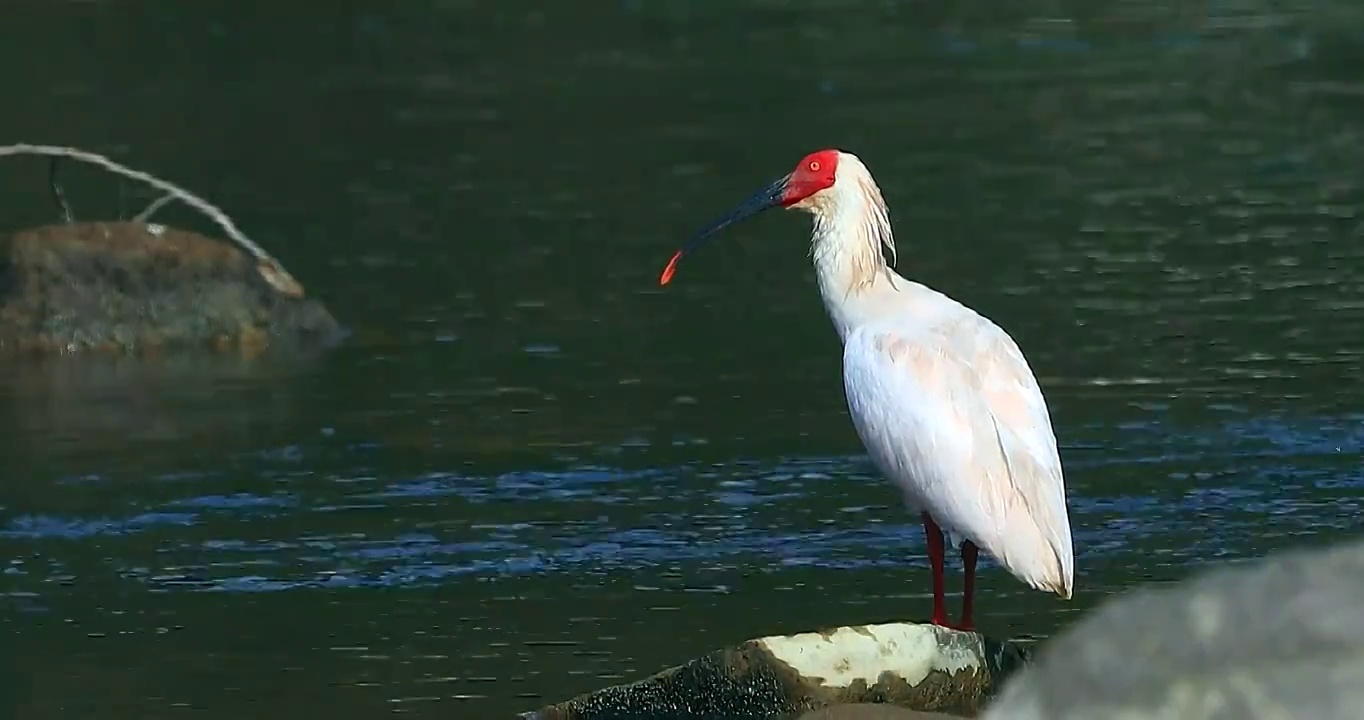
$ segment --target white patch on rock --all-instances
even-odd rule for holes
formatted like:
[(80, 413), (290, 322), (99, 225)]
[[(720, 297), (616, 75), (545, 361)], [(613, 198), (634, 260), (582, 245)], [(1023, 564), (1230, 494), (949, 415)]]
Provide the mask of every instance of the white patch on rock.
[(905, 623), (891, 623), (878, 625), (843, 627), (828, 633), (810, 632), (787, 636), (773, 636), (757, 639), (757, 643), (777, 658), (805, 677), (820, 680), (827, 687), (847, 687), (860, 679), (870, 685), (875, 684), (883, 673), (890, 672), (914, 687), (935, 670), (954, 674), (962, 670), (981, 668), (984, 648), (978, 635), (928, 625)]

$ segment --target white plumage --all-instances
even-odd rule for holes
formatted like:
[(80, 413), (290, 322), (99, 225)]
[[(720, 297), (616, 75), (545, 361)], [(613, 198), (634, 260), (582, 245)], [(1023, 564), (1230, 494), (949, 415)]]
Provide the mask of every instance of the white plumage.
[(946, 317), (916, 328), (914, 313), (906, 312), (861, 325), (847, 335), (844, 351), (844, 386), (850, 413), (859, 436), (877, 467), (901, 488), (907, 506), (930, 514), (943, 531), (976, 544), (1029, 586), (1070, 598), (1073, 585), (1073, 561), (1060, 462), (1041, 392), (1012, 340), (993, 323), (945, 297), (917, 284), (904, 289), (926, 303), (943, 303)]

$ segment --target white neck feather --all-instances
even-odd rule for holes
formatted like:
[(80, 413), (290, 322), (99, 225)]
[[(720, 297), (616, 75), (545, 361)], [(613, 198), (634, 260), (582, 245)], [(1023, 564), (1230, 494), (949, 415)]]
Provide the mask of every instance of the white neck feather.
[(859, 306), (877, 289), (894, 287), (894, 276), (881, 251), (886, 247), (894, 263), (896, 251), (887, 209), (879, 189), (864, 166), (854, 156), (841, 155), (836, 183), (810, 208), (814, 216), (811, 251), (824, 304), (841, 338), (845, 337), (860, 320)]

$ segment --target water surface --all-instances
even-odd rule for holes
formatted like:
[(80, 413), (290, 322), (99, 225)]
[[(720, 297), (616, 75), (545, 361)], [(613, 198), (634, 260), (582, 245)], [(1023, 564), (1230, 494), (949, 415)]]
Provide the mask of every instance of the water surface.
[[(898, 233), (901, 271), (980, 309), (1017, 337), (1047, 391), (1067, 470), (1079, 578), (1075, 602), (1062, 604), (985, 565), (979, 622), (991, 634), (1050, 633), (1110, 594), (1143, 582), (1177, 580), (1202, 565), (1355, 534), (1361, 509), (1361, 199), (1364, 19), (1346, 3), (1213, 4), (1200, 13), (1149, 3), (1024, 3), (1005, 10), (962, 3), (591, 3), (573, 10), (462, 0), (375, 9), (225, 4), (137, 11), (111, 3), (52, 3), (6, 20), (0, 70), (13, 109), (0, 116), (0, 138), (84, 146), (184, 183), (222, 205), (356, 332), (347, 346), (320, 359), (282, 360), (59, 361), (5, 365), (0, 390), (0, 567), (8, 718), (297, 717), (302, 710), (338, 716), (496, 717), (653, 671), (744, 637), (928, 614), (929, 583), (920, 530), (863, 456), (843, 406), (837, 342), (818, 303), (801, 216), (762, 217), (690, 260), (666, 292), (655, 286), (659, 268), (685, 234), (820, 146), (856, 151), (883, 185)], [(0, 167), (0, 225), (11, 228), (55, 220), (40, 159), (7, 159)], [(129, 216), (149, 200), (75, 166), (63, 174), (78, 218)], [(183, 209), (162, 220), (206, 229)]]

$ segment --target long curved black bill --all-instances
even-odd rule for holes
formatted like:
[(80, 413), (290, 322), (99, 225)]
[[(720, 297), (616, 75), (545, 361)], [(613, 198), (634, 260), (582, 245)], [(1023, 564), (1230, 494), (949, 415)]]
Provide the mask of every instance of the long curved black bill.
[(728, 226), (735, 224), (780, 204), (791, 175), (787, 175), (765, 187), (727, 214), (715, 220), (699, 232), (682, 248), (675, 253), (664, 269), (660, 278), (660, 285), (669, 284), (675, 272), (677, 264), (683, 257), (692, 253), (709, 239)]

